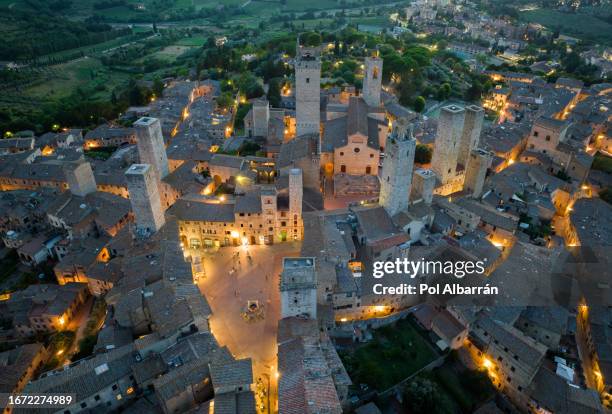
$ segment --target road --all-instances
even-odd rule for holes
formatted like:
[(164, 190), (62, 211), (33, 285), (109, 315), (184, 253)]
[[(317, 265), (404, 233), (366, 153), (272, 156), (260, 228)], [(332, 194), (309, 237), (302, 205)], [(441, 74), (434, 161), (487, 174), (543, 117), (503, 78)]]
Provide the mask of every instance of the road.
[(90, 296), (87, 300), (79, 309), (77, 313), (68, 324), (66, 327), (67, 330), (74, 331), (76, 332), (75, 339), (69, 351), (66, 352), (67, 358), (64, 364), (68, 364), (71, 362), (71, 358), (74, 353), (78, 352), (78, 345), (80, 340), (83, 339), (84, 333), (94, 301), (94, 297)]
[(592, 362), (586, 340), (585, 328), (587, 323), (581, 313), (577, 317), (577, 321), (576, 340), (578, 351), (582, 366), (587, 387), (595, 390), (599, 392), (596, 379), (592, 367)]
[[(288, 242), (270, 246), (256, 246), (226, 247), (204, 254), (200, 252), (206, 276), (200, 279), (198, 286), (209, 302), (213, 313), (210, 320), (211, 331), (221, 346), (227, 346), (235, 358), (251, 358), (253, 362), (253, 370), (255, 381), (260, 379), (266, 386), (270, 378), (270, 407), (276, 407), (277, 392), (276, 369), (276, 355), (277, 351), (276, 338), (278, 321), (280, 317), (280, 307), (279, 278), (282, 268), (282, 258), (300, 254), (301, 242)], [(243, 315), (246, 311), (248, 301), (256, 301), (263, 309), (263, 318), (247, 321)], [(248, 260), (247, 253), (253, 258)], [(189, 251), (193, 255), (199, 252)]]

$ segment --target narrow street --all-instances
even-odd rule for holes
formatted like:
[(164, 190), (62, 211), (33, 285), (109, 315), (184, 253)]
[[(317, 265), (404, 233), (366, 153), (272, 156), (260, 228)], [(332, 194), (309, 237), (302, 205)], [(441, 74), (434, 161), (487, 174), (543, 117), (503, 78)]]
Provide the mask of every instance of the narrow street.
[(585, 323), (586, 323), (581, 311), (577, 317), (576, 340), (578, 351), (582, 366), (587, 387), (598, 391), (596, 378), (592, 368), (592, 361), (588, 349), (585, 328)]
[(94, 297), (90, 296), (86, 302), (80, 307), (78, 312), (72, 319), (66, 328), (71, 331), (75, 331), (75, 339), (70, 349), (66, 352), (67, 358), (65, 363), (70, 363), (72, 362), (70, 358), (79, 350), (78, 347), (79, 341), (84, 338), (84, 333), (90, 313), (92, 309), (94, 301)]

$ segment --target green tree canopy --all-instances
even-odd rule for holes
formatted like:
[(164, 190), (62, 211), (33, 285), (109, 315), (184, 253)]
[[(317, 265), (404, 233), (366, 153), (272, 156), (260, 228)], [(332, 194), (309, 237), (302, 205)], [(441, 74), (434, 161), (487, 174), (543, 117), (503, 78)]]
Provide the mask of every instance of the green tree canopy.
[(415, 152), (415, 162), (421, 164), (426, 164), (430, 162), (431, 162), (432, 154), (432, 150), (429, 146), (422, 144), (417, 144)]
[(424, 97), (423, 96), (419, 96), (415, 99), (413, 107), (416, 112), (420, 113), (424, 110), (426, 102)]

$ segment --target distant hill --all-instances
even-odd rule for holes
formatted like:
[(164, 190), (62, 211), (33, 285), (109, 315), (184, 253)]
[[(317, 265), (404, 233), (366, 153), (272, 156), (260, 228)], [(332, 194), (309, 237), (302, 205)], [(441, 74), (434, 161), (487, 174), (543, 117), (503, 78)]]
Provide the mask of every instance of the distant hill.
[(69, 20), (57, 13), (49, 10), (47, 6), (42, 6), (36, 10), (34, 6), (39, 3), (34, 0), (27, 0), (28, 7), (0, 8), (0, 39), (0, 61), (30, 60), (45, 55), (107, 41), (126, 34), (129, 29), (115, 30), (108, 24), (92, 22), (81, 22)]

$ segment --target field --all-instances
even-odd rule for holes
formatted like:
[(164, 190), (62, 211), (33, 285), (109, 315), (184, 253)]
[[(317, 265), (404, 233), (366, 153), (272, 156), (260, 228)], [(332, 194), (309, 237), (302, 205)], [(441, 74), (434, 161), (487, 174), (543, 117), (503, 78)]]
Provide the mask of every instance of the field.
[[(290, 22), (298, 31), (319, 30), (336, 31), (350, 23), (370, 26), (379, 29), (389, 25), (386, 15), (372, 15), (378, 5), (396, 3), (396, 0), (342, 0), (85, 0), (66, 2), (64, 8), (52, 9), (47, 0), (0, 0), (1, 33), (12, 36), (1, 50), (7, 61), (36, 59), (36, 64), (21, 71), (23, 75), (0, 86), (0, 112), (9, 113), (2, 130), (18, 130), (24, 128), (39, 130), (49, 121), (36, 112), (76, 93), (75, 98), (114, 105), (124, 92), (131, 79), (151, 80), (157, 77), (186, 75), (195, 58), (211, 36), (223, 34), (230, 35), (245, 28), (258, 29), (264, 24), (255, 42), (267, 42), (286, 35), (290, 30), (285, 23)], [(99, 30), (87, 20), (94, 15), (102, 17), (101, 22), (111, 24), (116, 31)], [(324, 14), (314, 13), (326, 11), (331, 14), (342, 11), (346, 14), (344, 22)], [(18, 20), (11, 19), (13, 14), (20, 15)], [(154, 35), (153, 28), (156, 24), (158, 31)]]
[(433, 361), (437, 356), (432, 347), (413, 325), (410, 321), (404, 319), (397, 322), (395, 326), (389, 326), (377, 329), (374, 334), (374, 339), (370, 342), (342, 355), (343, 361), (354, 384), (365, 384), (379, 391), (383, 391), (405, 379)]
[(558, 28), (561, 34), (564, 34), (607, 44), (612, 44), (612, 24), (607, 23), (590, 14), (582, 13), (565, 13), (553, 10), (539, 9), (537, 10), (526, 11), (521, 13), (521, 19), (528, 22), (533, 22), (541, 24), (552, 30)]
[(22, 94), (40, 99), (56, 99), (70, 95), (74, 90), (80, 87), (91, 87), (101, 96), (108, 96), (113, 88), (119, 84), (127, 82), (128, 75), (120, 72), (112, 71), (104, 67), (97, 58), (84, 58), (69, 63), (53, 66), (51, 71), (47, 75), (44, 80), (29, 87)]
[(173, 62), (176, 58), (192, 48), (193, 47), (187, 46), (180, 46), (172, 45), (165, 48), (153, 54), (148, 56), (144, 60), (148, 59), (151, 57), (166, 61), (167, 62)]
[(196, 47), (200, 47), (204, 45), (207, 40), (208, 39), (204, 36), (195, 36), (191, 37), (187, 37), (179, 40), (175, 42), (176, 45), (181, 46)]

